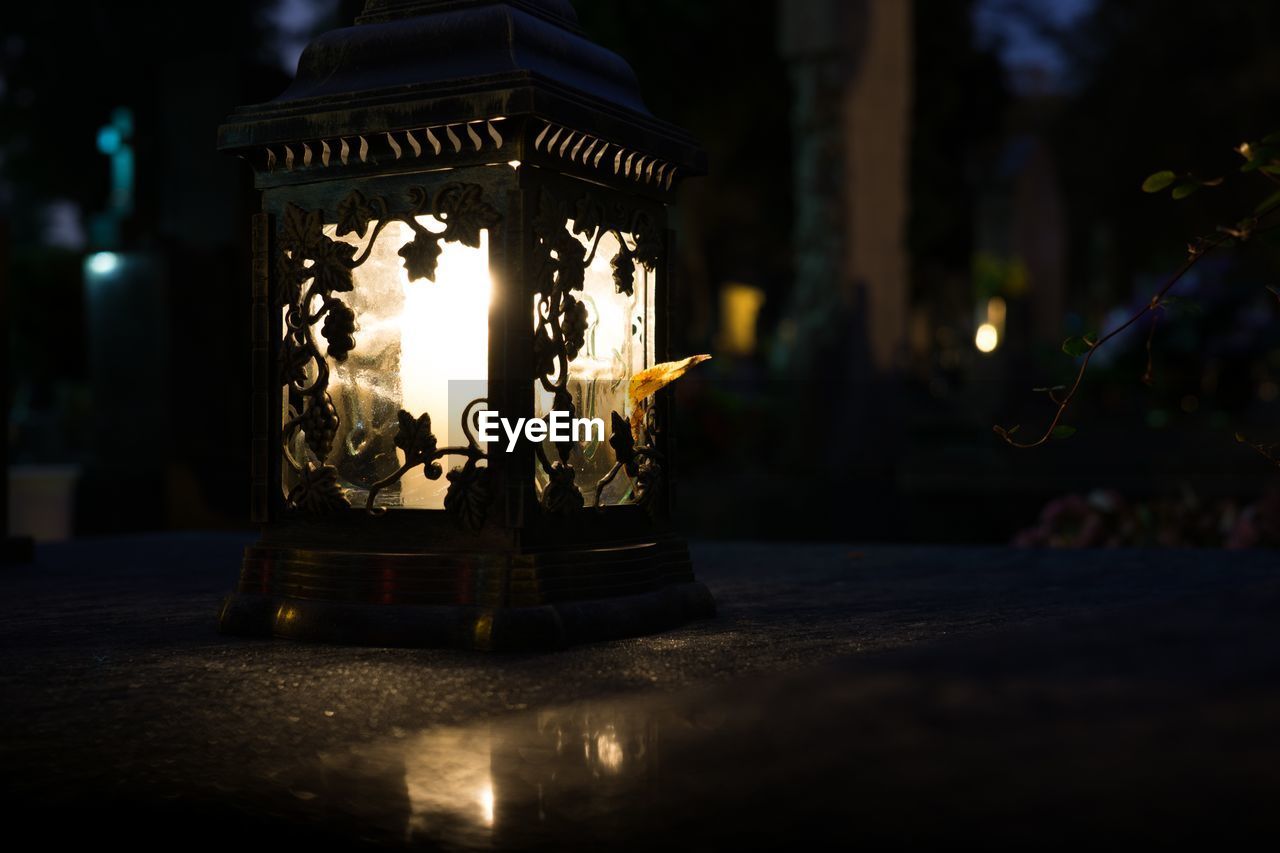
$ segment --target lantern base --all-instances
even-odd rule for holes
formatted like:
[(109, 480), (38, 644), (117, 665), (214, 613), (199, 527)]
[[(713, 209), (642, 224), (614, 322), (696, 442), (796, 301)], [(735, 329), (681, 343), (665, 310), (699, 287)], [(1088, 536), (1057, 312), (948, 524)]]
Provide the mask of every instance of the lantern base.
[(704, 585), (694, 580), (685, 544), (677, 539), (615, 547), (553, 551), (530, 554), (403, 554), (299, 550), (252, 546), (247, 549), (238, 590), (224, 602), (219, 625), (223, 633), (355, 645), (415, 647), (456, 647), (513, 652), (550, 650), (574, 644), (658, 633), (715, 613), (714, 599)]

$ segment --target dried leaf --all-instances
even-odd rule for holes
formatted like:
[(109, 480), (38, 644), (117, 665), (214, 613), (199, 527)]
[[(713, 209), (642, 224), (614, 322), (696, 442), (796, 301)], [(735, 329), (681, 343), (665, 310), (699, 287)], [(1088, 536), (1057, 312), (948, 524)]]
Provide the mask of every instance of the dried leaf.
[(664, 362), (642, 371), (631, 377), (629, 388), (629, 401), (632, 407), (631, 425), (633, 434), (639, 435), (643, 425), (644, 410), (640, 405), (642, 401), (651, 396), (659, 390), (682, 376), (693, 367), (712, 358), (710, 354), (700, 354), (675, 362)]

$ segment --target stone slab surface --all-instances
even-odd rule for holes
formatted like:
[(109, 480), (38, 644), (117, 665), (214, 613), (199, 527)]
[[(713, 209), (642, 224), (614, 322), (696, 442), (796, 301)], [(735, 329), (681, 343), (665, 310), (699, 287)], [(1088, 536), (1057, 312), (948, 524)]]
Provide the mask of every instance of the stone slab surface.
[(223, 847), (246, 842), (513, 849), (714, 849), (811, 841), (929, 846), (962, 838), (1038, 847), (1117, 837), (1172, 842), (1280, 833), (1280, 554), (1191, 551), (1036, 552), (1002, 549), (727, 543), (694, 545), (695, 569), (721, 605), (718, 618), (662, 635), (533, 656), (498, 656), (456, 651), (351, 648), (225, 638), (213, 630), (220, 597), (233, 583), (246, 535), (172, 534), (40, 546), (35, 564), (0, 571), (0, 767), (9, 828), (87, 840), (116, 837), (145, 848)]

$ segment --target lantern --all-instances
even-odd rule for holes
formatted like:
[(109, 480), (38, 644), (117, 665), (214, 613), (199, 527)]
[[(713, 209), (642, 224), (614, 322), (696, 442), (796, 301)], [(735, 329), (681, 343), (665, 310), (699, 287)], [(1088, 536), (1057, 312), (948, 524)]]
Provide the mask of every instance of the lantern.
[[(688, 135), (648, 114), (626, 62), (583, 37), (567, 0), (488, 2), (370, 0), (355, 26), (323, 34), (303, 52), (295, 82), (274, 102), (238, 109), (220, 129), (219, 147), (251, 162), (263, 205), (253, 224), (253, 361), (252, 512), (263, 536), (246, 551), (238, 587), (222, 608), (224, 631), (336, 642), (526, 649), (661, 630), (713, 612), (712, 597), (694, 578), (686, 546), (670, 529), (669, 390), (649, 395), (635, 378), (666, 359), (672, 243), (667, 210), (680, 179), (701, 172), (705, 157)], [(489, 430), (498, 416), (525, 429), (514, 437)]]

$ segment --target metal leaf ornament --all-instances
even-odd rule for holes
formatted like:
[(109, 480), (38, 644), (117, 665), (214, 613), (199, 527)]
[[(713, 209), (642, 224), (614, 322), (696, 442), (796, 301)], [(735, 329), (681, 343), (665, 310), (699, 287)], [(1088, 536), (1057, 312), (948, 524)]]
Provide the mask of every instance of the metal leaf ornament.
[(357, 189), (351, 192), (337, 207), (337, 214), (336, 235), (340, 237), (353, 233), (358, 237), (362, 237), (374, 215), (373, 208), (361, 192)]
[(584, 270), (586, 249), (579, 240), (566, 232), (562, 232), (556, 246), (557, 260), (557, 283), (566, 291), (581, 291), (584, 286)]
[(542, 493), (541, 500), (542, 507), (549, 513), (565, 515), (570, 514), (584, 506), (584, 498), (576, 483), (576, 472), (573, 466), (565, 462), (555, 462), (549, 472), (549, 481)]
[(480, 248), (480, 232), (496, 225), (500, 218), (498, 211), (483, 200), (481, 186), (473, 184), (451, 184), (441, 189), (436, 198), (436, 217), (446, 223), (446, 229), (442, 236), (445, 241), (456, 241), (472, 248)]
[(291, 507), (315, 514), (325, 514), (351, 507), (349, 501), (338, 482), (336, 469), (332, 466), (308, 462), (305, 468), (299, 472), (300, 481), (290, 492), (286, 500)]
[(628, 476), (635, 477), (637, 473), (637, 464), (634, 435), (631, 426), (618, 412), (614, 411), (611, 415), (611, 433), (609, 444), (614, 454), (616, 462), (622, 465)]
[(323, 214), (321, 210), (305, 210), (292, 203), (288, 203), (282, 217), (280, 235), (281, 248), (291, 254), (312, 257), (319, 243), (325, 239), (322, 232)]
[(636, 503), (649, 509), (657, 506), (660, 502), (655, 499), (662, 487), (662, 468), (656, 461), (646, 456), (638, 465), (636, 473), (632, 475), (634, 480), (633, 489), (633, 496)]
[(438, 462), (431, 461), (431, 457), (436, 453), (438, 442), (431, 429), (430, 415), (425, 413), (415, 419), (409, 412), (401, 409), (398, 413), (399, 427), (393, 443), (405, 453), (406, 465), (411, 467), (417, 464), (424, 464), (424, 475), (431, 480), (438, 479), (442, 473), (442, 468)]
[(315, 265), (309, 269), (315, 274), (315, 290), (327, 294), (334, 292), (351, 292), (354, 288), (353, 275), (354, 259), (356, 247), (346, 242), (333, 240), (325, 237), (320, 243), (314, 253)]
[(446, 476), (450, 484), (444, 499), (444, 509), (452, 515), (461, 528), (469, 530), (477, 530), (483, 525), (491, 497), (489, 471), (487, 467), (478, 466), (471, 460), (466, 465), (452, 468)]
[(442, 251), (437, 235), (427, 231), (420, 231), (414, 238), (399, 249), (398, 254), (403, 260), (410, 282), (425, 279), (434, 281), (439, 257)]
[(630, 254), (624, 251), (619, 251), (611, 261), (612, 274), (616, 292), (629, 296), (633, 295), (634, 289), (635, 265)]
[(596, 202), (588, 195), (584, 195), (574, 204), (573, 221), (573, 233), (589, 237), (601, 226), (603, 213), (600, 204)]

